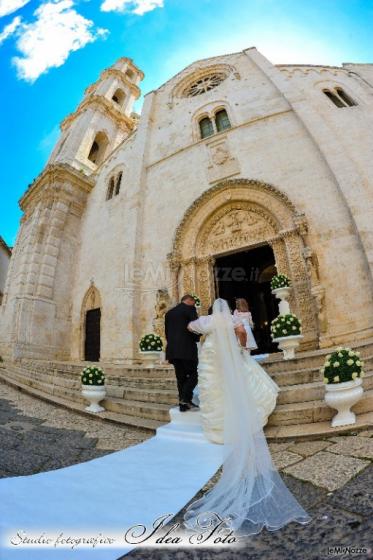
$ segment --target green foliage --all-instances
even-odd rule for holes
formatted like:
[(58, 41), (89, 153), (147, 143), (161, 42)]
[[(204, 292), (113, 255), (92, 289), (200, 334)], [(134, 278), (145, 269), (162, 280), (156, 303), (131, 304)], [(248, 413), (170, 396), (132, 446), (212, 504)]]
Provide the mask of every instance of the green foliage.
[(200, 306), (201, 308), (201, 303), (200, 299), (197, 295), (193, 293), (192, 295), (191, 293), (192, 296), (195, 300), (195, 306), (199, 308)]
[(278, 274), (274, 276), (273, 276), (271, 280), (271, 288), (272, 290), (285, 287), (290, 287), (291, 283), (290, 279), (284, 274)]
[(88, 366), (82, 370), (81, 375), (81, 381), (83, 385), (103, 385), (105, 382), (105, 377), (104, 373), (102, 369), (94, 366)]
[(289, 336), (300, 335), (301, 333), (301, 323), (297, 316), (291, 313), (284, 315), (280, 315), (272, 321), (271, 326), (271, 333), (272, 339)]
[(324, 365), (320, 370), (324, 377), (324, 384), (347, 382), (355, 379), (364, 375), (363, 368), (364, 363), (360, 358), (360, 353), (353, 351), (349, 348), (340, 347), (335, 351), (326, 357)]
[(163, 343), (161, 337), (155, 334), (145, 334), (141, 339), (139, 345), (140, 350), (144, 352), (153, 351), (162, 351), (163, 347)]

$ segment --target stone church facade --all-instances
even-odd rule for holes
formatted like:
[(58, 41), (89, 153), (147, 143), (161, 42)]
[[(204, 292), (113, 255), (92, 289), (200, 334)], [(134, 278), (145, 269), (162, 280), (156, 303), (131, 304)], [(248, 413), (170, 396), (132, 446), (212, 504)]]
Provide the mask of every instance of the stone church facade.
[(290, 276), (292, 283), (291, 309), (302, 320), (304, 337), (301, 350), (322, 348), (373, 338), (373, 64), (345, 64), (341, 67), (272, 64), (253, 47), (241, 52), (194, 62), (159, 88), (146, 94), (140, 119), (132, 110), (144, 74), (127, 58), (120, 59), (86, 90), (82, 104), (61, 123), (61, 136), (46, 167), (24, 194), (19, 204), (24, 212), (9, 268), (0, 316), (0, 354), (12, 360), (21, 357), (130, 363), (138, 357), (138, 343), (142, 333), (161, 330), (164, 311), (185, 292), (198, 293), (205, 311), (220, 291), (215, 272), (218, 261), (241, 253), (249, 259), (265, 249), (273, 258), (260, 273), (264, 276), (275, 269)]

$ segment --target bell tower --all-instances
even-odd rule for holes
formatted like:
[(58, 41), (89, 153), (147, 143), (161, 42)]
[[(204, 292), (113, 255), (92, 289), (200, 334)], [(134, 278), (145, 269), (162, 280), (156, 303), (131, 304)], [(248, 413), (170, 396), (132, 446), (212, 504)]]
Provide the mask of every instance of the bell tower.
[(99, 79), (87, 88), (83, 99), (75, 112), (67, 116), (61, 124), (61, 135), (49, 160), (48, 164), (66, 163), (86, 174), (94, 172), (120, 142), (124, 140), (135, 128), (137, 120), (132, 114), (134, 101), (140, 96), (139, 82), (144, 78), (143, 72), (137, 68), (131, 59), (124, 57), (118, 60), (115, 64), (102, 72)]

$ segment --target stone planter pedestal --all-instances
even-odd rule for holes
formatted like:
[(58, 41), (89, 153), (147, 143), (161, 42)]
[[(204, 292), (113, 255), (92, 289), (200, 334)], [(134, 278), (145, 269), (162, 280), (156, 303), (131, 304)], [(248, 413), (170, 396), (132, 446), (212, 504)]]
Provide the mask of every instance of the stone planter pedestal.
[(335, 427), (353, 424), (356, 423), (356, 414), (349, 409), (360, 400), (363, 394), (362, 382), (362, 378), (357, 378), (351, 381), (338, 383), (330, 383), (325, 385), (325, 402), (332, 408), (336, 409), (339, 412), (333, 417), (331, 425)]
[(290, 308), (289, 304), (287, 300), (289, 298), (291, 291), (291, 287), (283, 287), (281, 288), (274, 289), (273, 288), (272, 293), (278, 299), (280, 299), (279, 308), (279, 312), (281, 315), (285, 315), (290, 313)]
[(160, 351), (139, 351), (140, 356), (142, 361), (147, 368), (153, 368), (161, 364), (162, 356), (162, 352)]
[(101, 412), (105, 410), (105, 408), (101, 407), (98, 403), (105, 398), (106, 394), (106, 390), (104, 385), (82, 385), (82, 393), (83, 397), (89, 401), (90, 405), (85, 408), (85, 410), (91, 412), (96, 413)]
[(279, 347), (283, 352), (284, 361), (285, 360), (293, 359), (295, 356), (295, 349), (299, 346), (301, 338), (302, 340), (304, 335), (298, 335), (290, 336), (274, 338), (272, 342), (278, 343)]

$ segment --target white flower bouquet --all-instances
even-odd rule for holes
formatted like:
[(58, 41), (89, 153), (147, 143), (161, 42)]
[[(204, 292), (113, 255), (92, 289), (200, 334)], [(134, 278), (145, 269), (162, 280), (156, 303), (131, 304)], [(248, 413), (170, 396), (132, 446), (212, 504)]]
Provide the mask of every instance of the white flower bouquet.
[(139, 346), (140, 351), (145, 352), (161, 352), (163, 349), (163, 342), (160, 336), (159, 336), (155, 334), (147, 334), (142, 337), (140, 341)]
[(289, 313), (290, 314), (280, 315), (272, 321), (271, 326), (271, 333), (272, 339), (291, 336), (300, 335), (301, 333), (301, 322), (296, 315)]
[(291, 283), (290, 279), (284, 274), (278, 274), (274, 276), (273, 276), (271, 280), (271, 288), (272, 290), (280, 288), (290, 287)]
[(364, 376), (364, 372), (363, 369), (364, 363), (360, 358), (360, 353), (344, 347), (339, 347), (333, 353), (326, 356), (324, 365), (320, 370), (324, 377), (324, 384), (335, 383), (340, 383), (350, 381)]
[(105, 381), (105, 376), (103, 371), (100, 367), (88, 366), (82, 370), (81, 375), (81, 383), (84, 385), (104, 385)]

